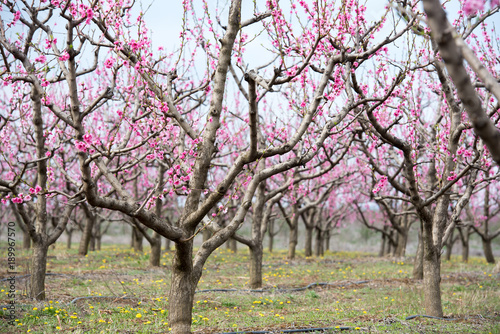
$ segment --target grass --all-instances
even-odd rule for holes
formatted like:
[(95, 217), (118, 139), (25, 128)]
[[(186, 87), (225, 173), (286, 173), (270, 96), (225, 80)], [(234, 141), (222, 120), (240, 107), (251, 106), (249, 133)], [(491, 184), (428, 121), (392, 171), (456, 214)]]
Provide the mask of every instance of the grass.
[[(370, 254), (350, 252), (329, 253), (320, 258), (306, 258), (299, 255), (296, 260), (288, 261), (284, 252), (265, 254), (263, 270), (264, 287), (266, 292), (248, 292), (248, 252), (240, 251), (236, 255), (223, 248), (214, 254), (206, 264), (198, 289), (238, 289), (238, 292), (205, 292), (196, 294), (193, 312), (193, 332), (198, 333), (215, 333), (250, 330), (276, 330), (289, 328), (332, 327), (331, 333), (336, 332), (335, 327), (351, 327), (353, 331), (379, 333), (500, 333), (500, 278), (490, 273), (493, 267), (480, 258), (471, 258), (469, 264), (462, 264), (457, 257), (442, 264), (442, 297), (445, 316), (459, 320), (449, 321), (421, 318), (406, 320), (408, 316), (424, 313), (422, 295), (422, 282), (411, 279), (412, 266), (411, 262), (377, 258)], [(169, 333), (168, 312), (169, 270), (172, 253), (163, 254), (161, 268), (148, 268), (148, 254), (138, 254), (124, 246), (108, 246), (85, 257), (76, 256), (76, 250), (64, 250), (60, 244), (49, 252), (48, 272), (55, 274), (46, 277), (47, 300), (43, 302), (30, 301), (26, 296), (27, 279), (16, 279), (16, 326), (9, 326), (5, 318), (8, 310), (0, 310), (0, 332), (19, 333)], [(27, 252), (19, 251), (16, 258), (19, 271), (27, 268), (29, 257)], [(9, 303), (7, 281), (0, 283), (0, 306)], [(285, 289), (304, 287), (315, 282), (328, 282), (332, 284), (299, 291)], [(0, 275), (7, 278), (6, 267)]]

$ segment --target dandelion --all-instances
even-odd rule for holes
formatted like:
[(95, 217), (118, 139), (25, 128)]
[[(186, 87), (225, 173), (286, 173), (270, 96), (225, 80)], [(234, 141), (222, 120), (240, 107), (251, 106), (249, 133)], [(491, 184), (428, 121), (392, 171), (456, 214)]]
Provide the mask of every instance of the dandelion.
[(138, 313), (137, 315), (136, 313), (136, 318), (141, 318), (142, 316), (142, 314)]

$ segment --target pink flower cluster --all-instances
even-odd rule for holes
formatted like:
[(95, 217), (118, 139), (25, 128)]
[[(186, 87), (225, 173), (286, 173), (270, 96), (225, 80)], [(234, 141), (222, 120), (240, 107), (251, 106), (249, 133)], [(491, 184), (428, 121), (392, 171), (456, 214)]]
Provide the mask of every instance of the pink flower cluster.
[[(471, 16), (475, 15), (478, 11), (480, 11), (484, 10), (485, 0), (466, 0), (463, 5), (463, 9), (465, 13), (467, 16)], [(490, 0), (490, 5), (492, 9), (500, 4), (500, 0)]]
[(376, 185), (374, 189), (373, 188), (373, 193), (377, 193), (384, 188), (387, 183), (388, 179), (387, 176), (382, 176), (378, 183)]

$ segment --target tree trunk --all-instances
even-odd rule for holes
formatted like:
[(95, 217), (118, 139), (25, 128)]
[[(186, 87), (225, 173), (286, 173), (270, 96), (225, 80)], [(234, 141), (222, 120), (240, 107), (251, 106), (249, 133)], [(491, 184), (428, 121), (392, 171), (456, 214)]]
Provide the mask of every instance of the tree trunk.
[(451, 232), (447, 242), (446, 243), (446, 248), (445, 259), (450, 262), (452, 253), (453, 246), (456, 240), (455, 238), (454, 240), (454, 228)]
[(33, 243), (33, 252), (32, 257), (30, 293), (31, 298), (38, 300), (45, 300), (46, 296), (45, 289), (45, 280), (47, 260), (48, 246), (42, 242)]
[(67, 248), (68, 250), (71, 249), (72, 237), (73, 232), (72, 230), (70, 231), (66, 231), (67, 235)]
[(397, 246), (395, 252), (396, 257), (401, 258), (405, 257), (408, 236), (408, 232), (407, 228), (403, 227), (402, 228), (401, 232), (397, 232), (398, 237), (397, 238)]
[(237, 241), (235, 239), (231, 238), (229, 238), (226, 243), (227, 245), (227, 249), (234, 253), (237, 253)]
[(491, 243), (491, 239), (486, 238), (482, 238), (482, 244), (485, 258), (488, 263), (493, 264), (495, 263), (494, 255), (493, 255)]
[(440, 284), (441, 279), (440, 272), (440, 249), (434, 246), (432, 236), (432, 222), (424, 223), (423, 236), (423, 244), (424, 254), (423, 258), (424, 294), (424, 306), (426, 315), (438, 317), (443, 317)]
[(250, 248), (250, 288), (255, 289), (262, 287), (262, 266), (263, 250), (262, 243), (258, 243)]
[(211, 232), (206, 228), (205, 228), (202, 233), (202, 240), (203, 242), (207, 241), (210, 237), (211, 236)]
[(460, 235), (460, 237), (462, 245), (462, 262), (467, 263), (469, 258), (469, 240), (470, 236), (469, 233), (468, 228), (461, 228), (459, 229)]
[(422, 234), (421, 230), (419, 230), (418, 239), (417, 249), (414, 262), (413, 271), (412, 275), (414, 279), (421, 280), (423, 279), (423, 249)]
[(316, 229), (315, 248), (315, 256), (318, 257), (322, 256), (324, 255), (323, 248), (323, 234), (325, 234), (321, 231), (322, 230), (318, 228)]
[(386, 243), (386, 248), (384, 254), (385, 255), (390, 255), (392, 251), (392, 246), (391, 239), (393, 235), (393, 231), (392, 231), (390, 232), (389, 233), (390, 237), (388, 237), (388, 239)]
[(200, 277), (193, 274), (192, 247), (192, 240), (189, 241), (175, 244), (175, 251), (172, 268), (172, 273), (171, 286), (169, 296), (169, 325), (172, 329), (172, 333), (179, 334), (191, 334), (192, 313), (195, 290)]
[(311, 257), (312, 255), (312, 242), (313, 228), (306, 225), (305, 245), (305, 256), (307, 257)]
[(28, 232), (23, 230), (23, 243), (22, 248), (26, 250), (31, 248), (31, 238)]
[[(80, 256), (84, 256), (88, 254), (89, 246), (92, 237), (92, 233), (94, 226), (95, 222), (95, 218), (88, 208), (85, 208), (83, 205), (85, 214), (86, 220), (85, 218), (86, 221), (83, 233), (80, 241), (78, 253)], [(95, 242), (94, 244), (94, 250), (95, 248)]]
[(386, 240), (387, 238), (385, 234), (383, 232), (382, 234), (381, 247), (379, 251), (379, 257), (383, 257), (385, 254), (386, 244)]
[(143, 252), (143, 238), (144, 238), (140, 231), (137, 230), (137, 228), (133, 228), (132, 231), (132, 246), (135, 252)]
[(95, 237), (95, 246), (96, 250), (101, 250), (101, 245), (102, 235), (100, 235)]
[(161, 236), (157, 232), (153, 232), (152, 237), (152, 242), (150, 243), (151, 247), (150, 261), (150, 265), (154, 267), (159, 267), (160, 265), (161, 253)]
[(327, 230), (325, 233), (325, 238), (324, 236), (325, 241), (324, 239), (325, 244), (324, 248), (325, 252), (330, 250), (330, 239), (331, 235), (330, 230)]
[(273, 252), (274, 234), (274, 219), (271, 219), (268, 224), (268, 234), (269, 238), (268, 245), (268, 250), (271, 254)]
[(169, 252), (171, 249), (171, 241), (170, 239), (164, 238), (165, 239), (164, 250), (165, 252)]
[[(288, 256), (287, 256), (290, 260), (295, 258), (296, 248), (298, 240), (298, 230), (296, 222), (295, 222), (294, 226), (290, 226), (289, 237), (288, 252)], [(294, 219), (296, 218), (291, 218)]]

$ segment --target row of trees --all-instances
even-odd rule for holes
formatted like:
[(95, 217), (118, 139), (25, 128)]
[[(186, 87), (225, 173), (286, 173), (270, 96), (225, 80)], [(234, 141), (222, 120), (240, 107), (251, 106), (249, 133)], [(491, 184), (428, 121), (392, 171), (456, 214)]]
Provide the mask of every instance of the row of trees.
[[(151, 265), (159, 265), (162, 236), (175, 244), (169, 304), (169, 322), (174, 333), (190, 333), (194, 293), (205, 263), (211, 253), (232, 237), (250, 247), (251, 287), (262, 286), (262, 240), (273, 216), (281, 213), (290, 229), (289, 257), (294, 258), (300, 217), (309, 235), (315, 228), (319, 237), (341, 221), (353, 220), (357, 214), (370, 226), (369, 208), (377, 205), (397, 234), (402, 250), (412, 221), (421, 224), (421, 247), (426, 313), (442, 317), (440, 290), (440, 252), (456, 227), (473, 220), (487, 241), (499, 234), (488, 231), (498, 193), (499, 133), (498, 41), (491, 31), (491, 19), (500, 9), (494, 0), (486, 12), (481, 1), (462, 4), (452, 25), (438, 1), (391, 1), (373, 22), (368, 19), (366, 7), (357, 1), (280, 2), (275, 0), (253, 2), (253, 12), (242, 11), (242, 0), (232, 0), (221, 10), (215, 10), (206, 2), (183, 1), (182, 28), (175, 46), (154, 48), (144, 13), (137, 12), (134, 1), (3, 1), (0, 29), (2, 96), (0, 127), (0, 189), (3, 207), (17, 219), (29, 234), (33, 248), (30, 291), (32, 298), (45, 299), (44, 282), (48, 247), (60, 237), (72, 215), (85, 217), (84, 246), (88, 245), (93, 227), (113, 218), (133, 225), (152, 246)], [(252, 237), (243, 237), (236, 232), (247, 218), (251, 223)], [(193, 247), (194, 238), (202, 232), (204, 239), (198, 250)]]

